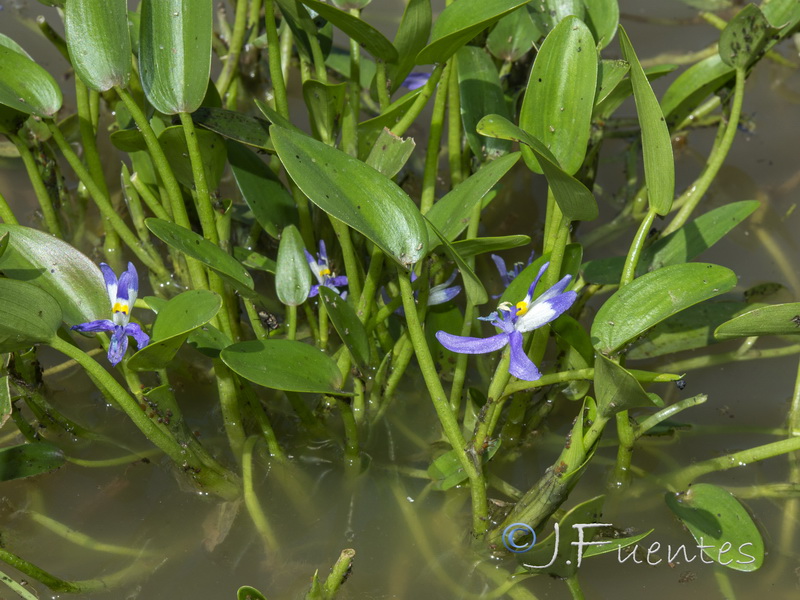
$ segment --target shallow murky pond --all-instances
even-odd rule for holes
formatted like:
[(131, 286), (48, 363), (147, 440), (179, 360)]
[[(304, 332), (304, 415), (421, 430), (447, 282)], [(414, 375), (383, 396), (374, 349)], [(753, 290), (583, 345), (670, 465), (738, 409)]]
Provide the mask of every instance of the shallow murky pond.
[[(46, 377), (48, 400), (67, 416), (124, 444), (134, 455), (119, 464), (101, 465), (96, 462), (121, 456), (119, 448), (60, 438), (67, 454), (85, 464), (69, 464), (49, 476), (5, 483), (0, 490), (0, 545), (68, 581), (104, 578), (120, 586), (88, 596), (97, 600), (133, 598), (144, 600), (233, 598), (239, 585), (253, 585), (272, 599), (302, 598), (316, 569), (324, 576), (344, 547), (356, 549), (355, 565), (341, 598), (499, 598), (486, 575), (498, 565), (513, 570), (515, 559), (479, 562), (470, 550), (468, 492), (433, 492), (426, 474), (432, 447), (442, 442), (439, 424), (416, 371), (411, 370), (385, 418), (367, 435), (361, 465), (346, 465), (338, 445), (298, 436), (291, 410), (279, 396), (265, 397), (274, 411), (276, 429), (296, 459), (289, 471), (256, 460), (256, 490), (277, 545), (267, 549), (243, 506), (192, 493), (177, 472), (102, 397), (83, 374), (70, 368)], [(787, 482), (787, 458), (783, 457), (705, 477), (736, 492), (756, 518), (768, 551), (763, 568), (754, 573), (721, 572), (704, 562), (692, 540), (664, 503), (664, 490), (655, 480), (674, 465), (704, 460), (780, 439), (797, 371), (797, 356), (696, 368), (687, 353), (657, 362), (631, 361), (630, 366), (687, 373), (685, 390), (668, 383), (653, 389), (668, 402), (706, 392), (709, 402), (681, 415), (694, 426), (678, 436), (655, 437), (636, 446), (635, 467), (650, 476), (618, 497), (610, 493), (601, 520), (629, 533), (655, 530), (644, 542), (645, 549), (661, 544), (650, 556), (611, 553), (585, 561), (580, 570), (585, 597), (593, 599), (719, 598), (728, 584), (740, 600), (765, 595), (775, 598), (796, 597), (800, 588), (800, 531), (798, 497), (755, 497), (761, 485)], [(800, 71), (765, 61), (748, 81), (744, 112), (757, 126), (741, 133), (707, 201), (708, 207), (746, 199), (762, 200), (761, 212), (701, 257), (734, 268), (740, 277), (736, 295), (760, 283), (777, 282), (785, 286), (780, 302), (800, 298), (800, 211), (794, 210), (800, 191), (797, 133), (800, 129)], [(620, 1), (624, 22), (641, 58), (703, 49), (719, 35), (708, 24), (688, 22), (696, 13), (679, 2)], [(524, 446), (522, 458), (500, 469), (504, 479), (520, 490), (528, 489), (557, 456), (579, 407), (562, 400), (553, 420)], [(209, 372), (188, 370), (175, 377), (176, 393), (190, 427), (212, 446), (226, 447)], [(30, 18), (42, 12), (55, 23), (54, 13), (36, 3), (1, 2), (0, 31), (12, 36), (55, 76), (62, 77), (67, 64), (47, 49), (30, 26)], [(501, 233), (529, 233), (541, 225), (529, 207), (532, 186), (522, 168), (486, 218)], [(712, 130), (675, 143), (679, 191), (697, 175), (713, 141)], [(0, 187), (19, 214), (35, 219), (23, 169), (11, 158), (0, 158)], [(569, 506), (606, 492), (607, 471), (614, 462), (614, 448), (603, 449), (570, 498)], [(561, 581), (543, 576), (519, 583), (540, 598), (565, 599), (573, 597)], [(389, 12), (401, 10), (402, 2), (375, 0), (364, 14), (389, 32), (395, 27)], [(606, 255), (628, 244), (624, 238), (598, 241), (586, 251)], [(614, 216), (613, 203), (601, 201), (601, 224)], [(43, 368), (53, 368), (62, 358), (43, 352)], [(600, 161), (618, 161), (613, 145), (607, 145)], [(798, 64), (797, 49), (785, 44), (780, 50)], [(67, 597), (36, 586), (40, 597)], [(642, 22), (646, 19), (685, 20), (684, 24)], [(599, 181), (606, 190), (615, 190), (620, 181)], [(735, 350), (737, 342), (719, 344), (719, 352)], [(492, 489), (489, 496), (501, 503), (510, 499)], [(654, 84), (657, 94), (665, 89), (670, 77)], [(682, 544), (686, 552), (680, 559), (669, 561)], [(588, 227), (576, 231), (577, 238), (593, 235)], [(0, 444), (14, 441), (0, 430)]]

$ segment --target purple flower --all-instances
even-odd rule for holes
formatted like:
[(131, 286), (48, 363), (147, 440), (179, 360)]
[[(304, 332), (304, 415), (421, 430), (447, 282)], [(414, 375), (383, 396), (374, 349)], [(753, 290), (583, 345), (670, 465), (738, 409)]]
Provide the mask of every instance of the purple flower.
[[(511, 270), (507, 269), (504, 259), (497, 255), (494, 254), (490, 255), (498, 270), (505, 290), (510, 284), (533, 260), (535, 252), (532, 252), (527, 262), (528, 263), (516, 262), (514, 263)], [(492, 295), (493, 298), (499, 298), (502, 294)]]
[(431, 76), (431, 73), (415, 72), (411, 72), (406, 78), (401, 85), (412, 91), (421, 88), (427, 83)]
[[(449, 301), (459, 294), (462, 289), (460, 285), (451, 286), (457, 275), (457, 269), (454, 269), (449, 278), (441, 284), (431, 287), (428, 295), (427, 306), (431, 306), (443, 304)], [(405, 315), (404, 309), (401, 305), (394, 312), (401, 316)], [(388, 295), (383, 288), (381, 291), (384, 297), (384, 302), (389, 303)], [(411, 277), (412, 284), (417, 278), (416, 273), (412, 272)], [(418, 295), (418, 291), (414, 291), (414, 298), (417, 299)]]
[(501, 303), (496, 311), (489, 316), (481, 318), (494, 324), (502, 332), (487, 338), (462, 337), (441, 331), (436, 332), (436, 337), (444, 347), (454, 352), (466, 354), (480, 354), (495, 351), (510, 345), (510, 358), (509, 373), (522, 380), (533, 381), (540, 379), (541, 374), (536, 366), (528, 357), (523, 348), (523, 333), (536, 329), (552, 321), (568, 310), (578, 295), (573, 291), (563, 292), (571, 280), (570, 275), (566, 276), (536, 299), (531, 299), (539, 280), (550, 263), (545, 263), (531, 285), (525, 299), (513, 305), (508, 302)]
[(309, 298), (318, 295), (320, 285), (328, 287), (344, 298), (346, 297), (346, 292), (340, 292), (337, 286), (343, 286), (348, 284), (348, 280), (346, 276), (334, 276), (331, 271), (326, 250), (325, 241), (319, 240), (319, 252), (316, 258), (304, 249), (305, 256), (312, 272), (317, 279), (318, 283), (311, 286), (309, 294)]
[(104, 331), (112, 333), (108, 351), (108, 358), (112, 365), (117, 365), (123, 358), (128, 346), (128, 336), (134, 337), (139, 350), (148, 345), (150, 339), (148, 335), (144, 333), (138, 324), (129, 322), (131, 310), (138, 294), (138, 274), (133, 264), (129, 262), (127, 271), (123, 272), (118, 280), (112, 269), (105, 263), (100, 264), (112, 307), (112, 320), (107, 319), (94, 321), (73, 326), (72, 329), (83, 333)]

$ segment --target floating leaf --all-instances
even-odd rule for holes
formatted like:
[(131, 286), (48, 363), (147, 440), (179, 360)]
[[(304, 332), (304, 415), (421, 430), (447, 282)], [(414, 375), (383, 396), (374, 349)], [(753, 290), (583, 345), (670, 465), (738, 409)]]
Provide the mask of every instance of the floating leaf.
[(52, 471), (65, 464), (66, 460), (61, 449), (46, 441), (33, 442), (0, 449), (0, 482), (29, 477)]
[(108, 317), (110, 313), (108, 294), (99, 268), (86, 256), (62, 240), (40, 231), (19, 225), (0, 224), (0, 235), (7, 234), (9, 238), (8, 247), (0, 258), (0, 270), (8, 278), (29, 282), (45, 291), (60, 304), (59, 317), (63, 312), (63, 319), (69, 326)]
[[(597, 82), (598, 57), (592, 33), (580, 19), (571, 16), (562, 20), (546, 37), (536, 57), (529, 79), (521, 109), (519, 122), (520, 128), (539, 140), (556, 158), (556, 162), (568, 175), (573, 175), (582, 164), (586, 153), (591, 127), (591, 119)], [(523, 147), (523, 156), (529, 168), (538, 173), (543, 173), (537, 157), (529, 148)]]
[(687, 527), (698, 545), (707, 556), (719, 564), (738, 571), (751, 572), (760, 568), (764, 558), (764, 543), (758, 528), (749, 513), (731, 493), (719, 486), (703, 483), (691, 485), (687, 491), (675, 494), (666, 492), (665, 499), (668, 507)]
[(478, 34), (509, 13), (531, 0), (493, 0), (489, 2), (482, 0), (459, 0), (446, 7), (441, 13), (433, 26), (430, 43), (421, 50), (416, 58), (416, 64), (428, 64), (445, 62), (458, 50)]
[(443, 197), (435, 203), (425, 216), (448, 240), (454, 240), (468, 225), (468, 218), (474, 207), (500, 180), (513, 166), (519, 159), (520, 153), (512, 153), (488, 163), (459, 184)]
[(762, 307), (745, 313), (730, 320), (718, 326), (714, 333), (715, 338), (722, 340), (745, 336), (782, 335), (800, 334), (800, 303), (787, 303)]
[(152, 329), (150, 344), (135, 353), (128, 361), (127, 366), (135, 370), (156, 370), (164, 368), (174, 357), (191, 332), (209, 322), (219, 311), (222, 302), (218, 294), (205, 290), (188, 290), (171, 299), (160, 308)]
[(312, 283), (312, 274), (304, 253), (305, 247), (302, 237), (295, 225), (290, 225), (283, 229), (279, 247), (275, 270), (275, 278), (276, 290), (279, 300), (284, 304), (290, 306), (299, 306), (308, 298)]
[(205, 264), (228, 280), (241, 292), (246, 294), (254, 289), (254, 284), (251, 276), (238, 261), (214, 244), (195, 233), (178, 225), (156, 218), (147, 218), (145, 223), (149, 230), (157, 237), (170, 246)]
[(362, 368), (367, 368), (369, 364), (369, 340), (364, 326), (358, 317), (354, 309), (333, 290), (324, 286), (319, 286), (319, 295), (327, 310), (331, 321), (339, 336), (350, 352), (356, 364)]
[(222, 108), (202, 107), (192, 114), (194, 123), (217, 133), (227, 138), (258, 148), (270, 151), (275, 151), (269, 138), (269, 123), (265, 120)]
[(418, 208), (403, 190), (392, 181), (358, 160), (321, 142), (289, 130), (274, 126), (270, 130), (277, 152), (288, 173), (307, 197), (323, 210), (364, 235), (405, 268), (415, 263), (427, 254), (428, 247), (427, 231)]
[(565, 217), (570, 220), (594, 220), (598, 215), (598, 207), (593, 195), (583, 184), (561, 168), (556, 159), (550, 151), (541, 141), (517, 127), (500, 115), (489, 115), (478, 123), (477, 130), (485, 135), (518, 141), (526, 145), (536, 157), (539, 165), (543, 171), (556, 201)]
[(620, 27), (620, 44), (624, 57), (630, 65), (630, 76), (641, 133), (645, 182), (648, 192), (648, 197), (652, 210), (662, 216), (668, 214), (672, 205), (675, 184), (674, 165), (671, 138), (661, 108), (637, 57), (624, 28)]
[[(690, 261), (712, 246), (757, 209), (760, 204), (758, 201), (741, 201), (727, 204), (709, 211), (670, 234), (660, 239), (643, 251), (636, 270), (636, 276), (670, 265), (684, 263)], [(609, 285), (614, 285), (619, 282), (625, 262), (625, 257), (617, 256), (587, 262), (583, 267), (583, 276), (588, 282)]]
[(225, 348), (220, 356), (224, 363), (240, 376), (261, 386), (288, 391), (330, 394), (341, 394), (342, 376), (335, 362), (320, 350), (302, 342), (287, 340), (269, 340), (240, 342)]
[(242, 145), (232, 141), (227, 141), (227, 154), (234, 177), (242, 196), (259, 224), (272, 238), (279, 239), (282, 228), (298, 222), (297, 209), (294, 200), (274, 173), (260, 157)]
[(591, 328), (592, 342), (597, 349), (606, 354), (617, 352), (625, 345), (658, 323), (688, 307), (728, 291), (737, 284), (736, 275), (729, 269), (716, 265), (700, 263), (689, 263), (664, 267), (635, 279), (612, 295), (598, 311)]
[(490, 55), (481, 48), (473, 46), (465, 46), (457, 52), (457, 69), (461, 108), (461, 116), (464, 129), (470, 147), (475, 156), (493, 159), (511, 151), (511, 143), (506, 140), (481, 136), (476, 130), (476, 126), (483, 117), (490, 114), (498, 114), (507, 118), (510, 117), (497, 69)]
[(62, 103), (62, 95), (59, 87), (50, 74), (26, 55), (18, 52), (5, 45), (0, 45), (0, 104), (11, 108), (26, 114), (32, 114), (45, 118), (52, 118), (61, 107)]
[[(185, 135), (185, 129), (181, 126), (172, 126), (167, 128), (157, 136), (178, 181), (189, 189), (194, 189), (194, 176)], [(198, 127), (195, 132), (209, 189), (213, 190), (218, 186), (223, 174), (227, 158), (226, 146), (222, 137), (214, 132)]]
[(139, 69), (143, 88), (149, 102), (159, 111), (165, 114), (192, 113), (200, 107), (204, 99), (209, 82), (213, 31), (213, 0), (141, 0)]
[(102, 3), (95, 0), (70, 0), (65, 7), (64, 23), (66, 40), (71, 62), (77, 74), (87, 87), (102, 92), (117, 86), (126, 87), (131, 73), (131, 46), (128, 28), (127, 0), (106, 0)]

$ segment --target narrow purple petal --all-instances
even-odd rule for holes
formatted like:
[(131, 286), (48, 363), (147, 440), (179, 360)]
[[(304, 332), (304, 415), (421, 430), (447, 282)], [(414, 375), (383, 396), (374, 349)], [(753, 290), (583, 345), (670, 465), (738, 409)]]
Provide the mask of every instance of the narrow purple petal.
[(422, 87), (427, 83), (430, 78), (431, 74), (430, 73), (416, 72), (411, 72), (406, 78), (401, 85), (412, 91), (418, 89)]
[(347, 276), (340, 275), (342, 276), (329, 277), (326, 282), (329, 287), (334, 286), (344, 286), (348, 284), (348, 280)]
[(542, 265), (536, 277), (532, 283), (527, 294), (526, 299), (527, 302), (530, 302), (533, 297), (534, 292), (537, 285), (542, 276), (549, 266), (549, 262), (547, 262)]
[(139, 325), (135, 323), (129, 323), (124, 328), (124, 333), (129, 336), (131, 336), (135, 339), (138, 349), (140, 350), (148, 345), (150, 341), (150, 337), (145, 333), (144, 333)]
[(444, 347), (454, 352), (465, 354), (479, 354), (486, 353), (498, 350), (508, 344), (509, 334), (502, 333), (486, 338), (464, 337), (450, 334), (443, 331), (439, 331), (434, 335)]
[(511, 280), (507, 269), (506, 264), (503, 258), (495, 254), (491, 254), (491, 258), (495, 264), (505, 288), (509, 286)]
[(71, 329), (84, 333), (89, 332), (114, 331), (116, 325), (110, 320), (105, 319), (103, 320), (97, 320), (73, 326)]
[(117, 293), (117, 286), (118, 282), (116, 274), (113, 271), (106, 263), (100, 263), (100, 267), (109, 296), (110, 301), (112, 304), (116, 301)]
[(528, 357), (524, 351), (523, 346), (523, 338), (521, 332), (515, 331), (509, 335), (510, 356), (509, 373), (519, 379), (529, 381), (537, 381), (541, 376), (541, 374), (536, 366)]
[(130, 292), (132, 288), (132, 279), (136, 275), (132, 275), (130, 271), (124, 271), (121, 275), (118, 282), (116, 302), (123, 301), (127, 303), (130, 297)]
[(570, 291), (550, 298), (544, 301), (537, 300), (533, 303), (528, 312), (517, 320), (516, 327), (517, 331), (526, 332), (536, 329), (556, 319), (570, 308), (577, 298), (576, 292)]
[(320, 262), (324, 264), (327, 268), (328, 263), (328, 259), (326, 247), (324, 240), (320, 239), (319, 244), (319, 254)]
[(128, 264), (129, 282), (128, 280), (129, 292), (129, 297), (135, 298), (138, 294), (139, 285), (138, 274), (136, 269), (133, 263), (129, 262)]
[(128, 346), (128, 338), (125, 332), (125, 328), (121, 326), (117, 326), (111, 338), (108, 351), (108, 359), (112, 366), (116, 366), (121, 361), (124, 356)]
[(319, 285), (315, 284), (311, 286), (308, 297), (314, 297), (318, 295), (319, 291)]
[(444, 287), (445, 283), (441, 285), (431, 288), (427, 303), (428, 306), (431, 306), (443, 304), (455, 298), (461, 291), (461, 286)]

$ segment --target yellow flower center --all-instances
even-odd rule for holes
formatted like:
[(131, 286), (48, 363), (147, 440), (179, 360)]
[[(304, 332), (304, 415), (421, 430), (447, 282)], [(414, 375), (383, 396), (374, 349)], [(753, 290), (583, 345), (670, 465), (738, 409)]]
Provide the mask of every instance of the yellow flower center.
[(113, 305), (112, 312), (117, 313), (117, 312), (121, 312), (127, 315), (129, 310), (129, 306), (126, 304), (118, 303), (118, 302)]
[(320, 268), (320, 276), (329, 276), (332, 274), (331, 273), (330, 269), (326, 268), (322, 268), (321, 270)]
[(525, 315), (528, 311), (529, 307), (528, 303), (523, 300), (515, 304), (517, 310), (516, 312), (516, 316), (521, 316)]

